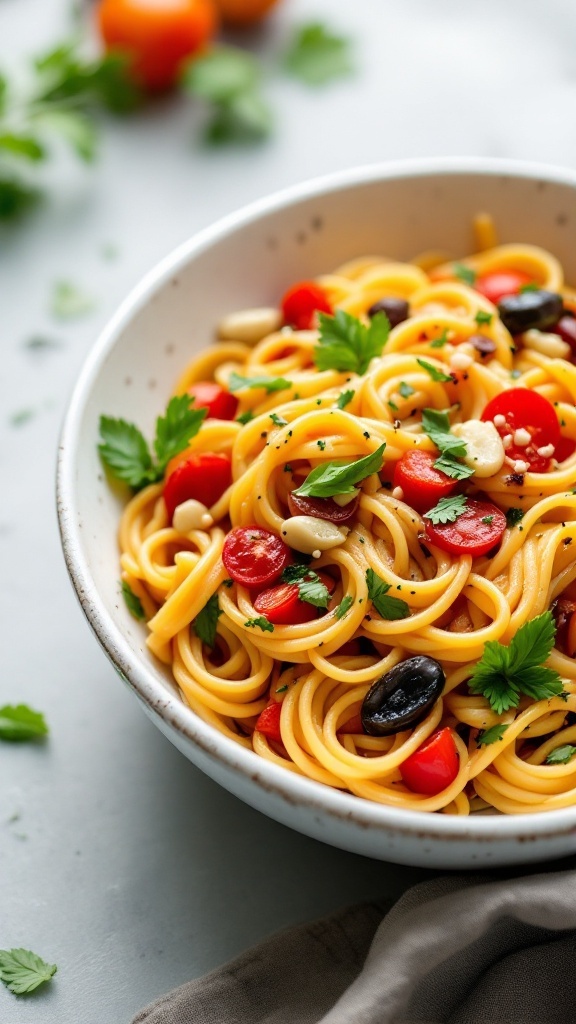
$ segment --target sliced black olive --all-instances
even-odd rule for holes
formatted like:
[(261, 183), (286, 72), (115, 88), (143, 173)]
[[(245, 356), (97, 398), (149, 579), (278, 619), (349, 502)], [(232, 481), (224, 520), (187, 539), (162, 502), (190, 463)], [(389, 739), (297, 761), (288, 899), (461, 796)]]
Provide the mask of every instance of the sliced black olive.
[(374, 303), (368, 310), (368, 316), (371, 318), (379, 312), (383, 312), (387, 315), (391, 328), (396, 326), (407, 319), (409, 315), (409, 303), (404, 299), (392, 297), (386, 297)]
[(399, 663), (374, 683), (364, 699), (361, 709), (361, 722), (366, 733), (380, 736), (394, 734), (414, 726), (423, 719), (441, 694), (445, 684), (445, 675), (441, 666), (434, 658), (418, 655)]
[(503, 297), (498, 304), (499, 315), (506, 328), (514, 335), (530, 329), (546, 330), (556, 325), (563, 313), (563, 305), (561, 296), (555, 293), (540, 289), (525, 291)]
[(480, 333), (472, 335), (468, 339), (468, 343), (478, 351), (481, 355), (483, 357), (496, 351), (496, 344), (492, 339), (485, 335)]

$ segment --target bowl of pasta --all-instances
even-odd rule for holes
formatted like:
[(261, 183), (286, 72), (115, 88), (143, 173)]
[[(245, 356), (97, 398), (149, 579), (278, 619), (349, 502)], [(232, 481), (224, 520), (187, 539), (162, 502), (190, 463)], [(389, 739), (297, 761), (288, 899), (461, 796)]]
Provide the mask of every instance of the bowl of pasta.
[(382, 860), (444, 868), (514, 864), (568, 855), (576, 849), (576, 296), (575, 173), (502, 161), (450, 160), (361, 168), (291, 188), (224, 219), (170, 254), (129, 296), (93, 348), (76, 385), (62, 431), (58, 472), (59, 521), (65, 560), (82, 608), (103, 650), (156, 725), (188, 758), (227, 789), (274, 819), (326, 843)]

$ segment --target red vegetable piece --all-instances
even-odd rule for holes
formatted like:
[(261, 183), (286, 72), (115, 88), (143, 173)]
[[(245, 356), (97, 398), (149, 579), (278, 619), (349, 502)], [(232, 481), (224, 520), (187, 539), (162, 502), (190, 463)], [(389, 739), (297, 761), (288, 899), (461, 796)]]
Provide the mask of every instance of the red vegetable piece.
[[(272, 623), (276, 625), (294, 625), (304, 623), (317, 618), (319, 610), (324, 613), (324, 609), (320, 609), (308, 602), (301, 599), (299, 595), (299, 586), (295, 583), (289, 583), (279, 585), (263, 591), (254, 599), (254, 608)], [(325, 573), (319, 571), (318, 575), (320, 580), (327, 588), (330, 594), (335, 590), (336, 582), (332, 577)]]
[(576, 442), (570, 438), (565, 436), (561, 436), (560, 440), (556, 446), (555, 451), (555, 459), (560, 463), (566, 460), (573, 454), (576, 449)]
[(495, 271), (478, 277), (473, 287), (482, 294), (491, 302), (496, 305), (504, 297), (513, 294), (517, 294), (523, 286), (533, 283), (532, 279), (524, 272), (513, 270), (505, 270), (501, 271)]
[(560, 318), (556, 325), (549, 330), (559, 335), (561, 339), (570, 345), (572, 362), (576, 359), (576, 317), (567, 313)]
[(506, 517), (496, 506), (491, 503), (468, 499), (464, 512), (453, 522), (433, 524), (425, 515), (426, 532), (425, 539), (443, 550), (456, 555), (469, 555), (476, 557), (485, 554), (499, 543), (506, 528)]
[(284, 322), (298, 330), (308, 330), (314, 326), (316, 312), (323, 312), (332, 315), (333, 309), (323, 288), (312, 281), (302, 281), (291, 287), (284, 295), (281, 301), (281, 306)]
[(275, 582), (284, 570), (292, 561), (291, 551), (281, 538), (267, 529), (255, 526), (237, 527), (228, 534), (224, 543), (222, 556), (225, 567), (230, 577), (237, 582), (247, 587), (259, 588)]
[(359, 501), (359, 493), (347, 504), (341, 507), (331, 498), (322, 498), (301, 496), (291, 492), (288, 496), (288, 502), (289, 510), (292, 516), (304, 515), (326, 520), (338, 525), (346, 523), (353, 519), (356, 513)]
[(231, 420), (235, 417), (239, 403), (238, 399), (215, 382), (201, 381), (190, 386), (187, 393), (195, 399), (195, 408), (207, 408), (207, 416), (224, 420)]
[(405, 453), (397, 463), (394, 471), (393, 484), (402, 488), (404, 496), (404, 501), (418, 512), (424, 512), (434, 506), (440, 499), (453, 493), (458, 485), (457, 481), (452, 479), (442, 472), (434, 468), (434, 463), (439, 456), (428, 452), (414, 449)]
[(414, 792), (430, 796), (436, 795), (448, 787), (457, 777), (459, 769), (459, 758), (451, 729), (446, 727), (432, 734), (400, 767), (402, 778), (407, 787)]
[[(530, 444), (523, 446), (512, 443), (506, 450), (507, 456), (514, 460), (520, 460), (528, 463), (531, 472), (547, 472), (550, 468), (553, 457), (540, 455), (538, 449), (553, 445), (555, 450), (560, 441), (560, 429), (556, 413), (552, 404), (540, 394), (527, 388), (513, 388), (502, 392), (489, 402), (482, 414), (482, 421), (499, 419), (494, 425), (502, 438), (514, 433), (519, 427), (527, 430), (531, 437)], [(500, 423), (500, 417), (504, 417), (504, 422)]]
[(272, 702), (263, 709), (258, 718), (255, 725), (255, 730), (277, 742), (282, 742), (280, 723), (282, 702)]
[(231, 461), (228, 455), (210, 452), (192, 454), (178, 461), (171, 472), (169, 466), (164, 488), (164, 498), (169, 518), (171, 522), (175, 508), (186, 500), (195, 499), (209, 508), (216, 503), (232, 482)]

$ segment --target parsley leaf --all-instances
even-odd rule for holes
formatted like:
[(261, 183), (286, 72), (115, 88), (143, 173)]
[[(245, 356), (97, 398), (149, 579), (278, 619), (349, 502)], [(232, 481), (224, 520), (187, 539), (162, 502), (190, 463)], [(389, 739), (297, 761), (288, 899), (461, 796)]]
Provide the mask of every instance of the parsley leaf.
[(477, 273), (471, 268), (462, 263), (454, 263), (452, 268), (455, 277), (463, 283), (471, 287), (475, 284)]
[(294, 583), (298, 585), (300, 599), (316, 607), (327, 608), (330, 598), (329, 591), (316, 572), (305, 565), (296, 564), (286, 567), (281, 576), (282, 581), (286, 583)]
[(340, 394), (337, 400), (337, 407), (342, 410), (350, 403), (353, 398), (355, 394), (355, 390), (346, 390)]
[(576, 746), (568, 744), (553, 749), (546, 758), (546, 763), (551, 765), (556, 764), (567, 764), (576, 753)]
[(475, 321), (478, 326), (486, 325), (490, 324), (493, 318), (493, 314), (487, 312), (482, 310), (478, 310), (474, 317)]
[(492, 709), (496, 714), (501, 714), (512, 707), (517, 707), (522, 693), (536, 700), (547, 699), (560, 694), (563, 690), (562, 680), (557, 672), (543, 665), (550, 654), (554, 643), (555, 631), (554, 618), (549, 610), (520, 627), (508, 646), (503, 645), (496, 641), (489, 641), (485, 644), (484, 653), (479, 663), (475, 666), (468, 684), (470, 692), (482, 694), (489, 702)]
[(353, 371), (361, 375), (365, 372), (372, 358), (380, 356), (388, 338), (390, 327), (389, 320), (384, 312), (378, 312), (371, 320), (369, 326), (364, 325), (359, 319), (342, 310), (337, 310), (333, 316), (319, 312), (320, 331), (319, 340), (313, 351), (315, 365), (321, 370)]
[(100, 416), (100, 442), (98, 449), (102, 460), (113, 476), (137, 489), (161, 479), (170, 460), (186, 448), (190, 440), (198, 432), (208, 410), (193, 408), (194, 399), (188, 395), (174, 396), (168, 404), (164, 417), (159, 417), (156, 423), (156, 434), (154, 445), (157, 461), (153, 460), (147, 441), (135, 425), (124, 420)]
[(275, 426), (281, 427), (287, 425), (288, 421), (282, 417), (277, 414), (273, 412), (273, 413), (269, 414), (272, 421)]
[(333, 79), (351, 73), (352, 67), (349, 52), (349, 42), (346, 38), (336, 35), (320, 23), (315, 22), (301, 26), (294, 37), (284, 58), (284, 64), (287, 71), (308, 85), (321, 85)]
[(69, 281), (60, 280), (55, 283), (51, 299), (51, 311), (53, 316), (61, 320), (77, 318), (89, 313), (94, 307), (94, 301), (91, 297), (80, 290), (76, 285)]
[(445, 328), (441, 335), (434, 339), (430, 341), (430, 347), (436, 349), (442, 348), (448, 341), (448, 332)]
[(453, 378), (427, 361), (422, 358), (417, 357), (416, 361), (429, 375), (433, 381), (440, 382), (452, 382)]
[(398, 390), (401, 397), (405, 399), (415, 394), (415, 389), (411, 385), (404, 381), (402, 381), (399, 386)]
[(520, 523), (524, 516), (524, 512), (521, 508), (515, 507), (510, 507), (506, 512), (506, 519), (507, 527), (511, 529), (516, 526)]
[(256, 618), (250, 619), (244, 623), (245, 627), (253, 628), (258, 627), (263, 631), (274, 632), (274, 625), (270, 622), (263, 616), (261, 616)]
[(467, 503), (467, 498), (463, 495), (455, 495), (445, 497), (440, 499), (435, 507), (424, 514), (434, 525), (455, 522), (457, 518), (465, 512)]
[(467, 452), (466, 444), (463, 440), (450, 432), (450, 425), (447, 413), (426, 407), (422, 414), (422, 426), (424, 431), (440, 451), (442, 455), (434, 462), (434, 467), (454, 479), (461, 480), (473, 475), (474, 470), (456, 460), (465, 456)]
[(476, 738), (476, 742), (477, 746), (488, 745), (503, 739), (503, 734), (509, 726), (501, 723), (484, 730), (479, 732)]
[(354, 603), (354, 598), (350, 595), (345, 595), (338, 606), (335, 610), (335, 614), (337, 619), (343, 618)]
[(246, 388), (255, 389), (260, 388), (265, 389), (266, 393), (270, 393), (282, 390), (292, 386), (291, 382), (283, 378), (272, 378), (264, 376), (244, 377), (234, 372), (230, 375), (228, 382), (228, 387), (231, 392), (237, 391)]
[(49, 981), (56, 972), (58, 967), (54, 964), (49, 964), (36, 954), (31, 951), (20, 948), (16, 948), (9, 950), (0, 950), (0, 979), (13, 994), (18, 995), (29, 994), (42, 984)]
[(383, 464), (383, 454), (385, 447), (384, 442), (376, 451), (363, 458), (351, 463), (333, 462), (328, 462), (318, 466), (310, 472), (303, 483), (294, 493), (301, 496), (318, 497), (329, 497), (340, 494), (349, 494), (354, 492), (356, 484), (372, 474), (379, 472)]
[(206, 604), (193, 621), (193, 625), (194, 631), (201, 641), (209, 646), (210, 648), (214, 648), (217, 629), (217, 624), (221, 611), (219, 605), (218, 594), (213, 594)]
[(272, 124), (272, 115), (260, 92), (260, 72), (257, 59), (245, 50), (230, 46), (216, 46), (188, 62), (183, 78), (183, 85), (187, 91), (211, 104), (211, 116), (205, 132), (205, 140), (211, 143), (220, 143), (234, 141), (255, 141), (269, 134)]
[(365, 576), (368, 589), (368, 596), (381, 617), (388, 620), (396, 620), (405, 618), (409, 616), (410, 610), (408, 604), (399, 598), (387, 596), (390, 588), (390, 584), (385, 583), (370, 567), (366, 572)]
[(254, 414), (252, 410), (247, 410), (236, 418), (236, 422), (238, 422), (245, 425), (255, 418)]
[(141, 602), (137, 595), (132, 590), (126, 580), (121, 580), (121, 592), (130, 613), (138, 620), (145, 620), (145, 613)]
[(47, 735), (49, 730), (43, 714), (35, 711), (26, 705), (6, 705), (0, 708), (0, 739), (13, 742), (41, 739)]
[(458, 480), (463, 480), (468, 478), (474, 474), (474, 470), (463, 463), (459, 462), (449, 454), (442, 454), (434, 463), (434, 468), (442, 472), (453, 479)]

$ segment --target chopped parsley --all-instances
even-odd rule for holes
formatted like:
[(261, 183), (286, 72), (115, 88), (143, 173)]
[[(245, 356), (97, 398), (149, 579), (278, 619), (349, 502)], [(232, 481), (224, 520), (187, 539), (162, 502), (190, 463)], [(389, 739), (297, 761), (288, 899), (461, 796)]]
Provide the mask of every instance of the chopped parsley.
[(211, 648), (214, 648), (217, 630), (217, 624), (221, 611), (217, 594), (213, 594), (206, 604), (193, 621), (193, 625), (194, 631), (201, 641)]
[(434, 462), (434, 467), (454, 479), (461, 480), (473, 475), (473, 469), (458, 461), (467, 454), (466, 444), (463, 440), (450, 432), (450, 425), (448, 414), (431, 408), (425, 408), (422, 414), (422, 426), (424, 431), (439, 450), (442, 455)]
[(255, 418), (252, 410), (247, 410), (236, 418), (236, 422), (238, 422), (245, 425)]
[(487, 525), (489, 525), (493, 522), (494, 516), (492, 515), (488, 515), (481, 518), (481, 522)]
[(321, 449), (319, 450), (323, 451), (326, 449), (326, 442), (323, 440), (317, 440), (317, 446)]
[(261, 375), (252, 377), (244, 377), (232, 372), (228, 380), (228, 387), (231, 393), (245, 388), (254, 389), (264, 389), (267, 394), (286, 389), (292, 386), (291, 382), (283, 378), (272, 378)]
[(429, 342), (431, 348), (438, 349), (442, 348), (448, 341), (448, 332), (445, 328), (441, 335), (434, 339)]
[(133, 617), (141, 621), (145, 619), (145, 612), (141, 600), (133, 591), (126, 580), (121, 580), (121, 592), (127, 607)]
[(294, 493), (301, 496), (316, 497), (329, 497), (340, 494), (350, 494), (354, 492), (356, 484), (372, 474), (379, 472), (383, 464), (383, 453), (385, 449), (385, 442), (380, 447), (367, 456), (354, 462), (328, 462), (318, 466), (310, 472), (303, 483)]
[(377, 313), (367, 326), (357, 318), (342, 310), (337, 310), (333, 316), (323, 313), (319, 313), (320, 332), (318, 345), (313, 350), (314, 361), (319, 370), (351, 371), (360, 374), (364, 374), (372, 358), (380, 356), (389, 336), (390, 326), (388, 318), (384, 312)]
[(154, 457), (144, 436), (136, 426), (123, 420), (100, 416), (100, 442), (98, 449), (102, 460), (113, 476), (137, 489), (162, 479), (169, 461), (187, 447), (191, 438), (197, 434), (207, 413), (206, 408), (193, 408), (194, 398), (185, 394), (170, 399), (164, 416), (157, 419), (154, 443)]
[(259, 617), (247, 620), (244, 624), (244, 626), (250, 628), (254, 628), (258, 627), (263, 631), (274, 632), (274, 626), (268, 619), (263, 616), (259, 616)]
[(422, 358), (417, 357), (416, 361), (429, 375), (433, 381), (445, 383), (453, 382), (453, 378), (427, 361)]
[(521, 508), (515, 507), (510, 507), (506, 512), (506, 519), (507, 527), (511, 529), (516, 526), (520, 523), (524, 516), (524, 512)]
[(457, 518), (465, 512), (467, 504), (467, 498), (463, 495), (454, 495), (442, 498), (438, 501), (437, 505), (425, 514), (433, 525), (455, 522)]
[(299, 598), (316, 607), (327, 608), (330, 599), (329, 591), (316, 572), (305, 565), (299, 564), (293, 564), (285, 568), (281, 576), (282, 581), (289, 584), (298, 584)]
[(353, 398), (355, 394), (355, 390), (346, 390), (340, 394), (337, 400), (337, 406), (339, 409), (343, 409), (350, 403)]
[(354, 603), (354, 598), (350, 595), (345, 595), (338, 606), (335, 610), (335, 614), (337, 619), (343, 618), (352, 606)]
[(276, 413), (272, 412), (274, 413), (269, 414), (272, 421), (275, 426), (280, 427), (287, 425), (288, 421)]
[(483, 695), (489, 702), (492, 710), (499, 715), (519, 704), (521, 693), (535, 700), (548, 699), (563, 692), (562, 680), (558, 673), (544, 665), (552, 650), (555, 636), (554, 618), (549, 610), (537, 617), (524, 623), (518, 630), (507, 647), (496, 641), (486, 642), (481, 660), (475, 667), (468, 684), (470, 692)]
[(482, 310), (478, 310), (474, 318), (478, 326), (488, 325), (492, 322), (493, 314)]
[(477, 746), (488, 745), (503, 739), (503, 734), (509, 726), (501, 723), (484, 730), (481, 730), (476, 737), (476, 742)]
[(471, 268), (462, 263), (458, 262), (452, 266), (454, 275), (459, 281), (471, 287), (475, 284), (477, 275), (475, 271)]
[(404, 601), (398, 598), (388, 596), (391, 585), (382, 580), (371, 568), (366, 570), (365, 577), (368, 589), (368, 596), (376, 609), (383, 619), (392, 620), (396, 620), (405, 618), (409, 616), (410, 610), (408, 604)]
[(551, 751), (546, 758), (546, 763), (551, 765), (558, 764), (567, 764), (576, 753), (576, 746), (565, 744), (567, 745), (560, 746)]
[(415, 389), (411, 385), (404, 381), (402, 381), (399, 386), (398, 390), (401, 397), (405, 399), (415, 394)]

